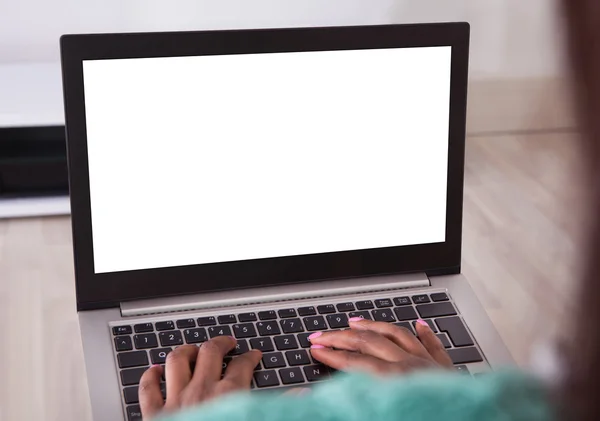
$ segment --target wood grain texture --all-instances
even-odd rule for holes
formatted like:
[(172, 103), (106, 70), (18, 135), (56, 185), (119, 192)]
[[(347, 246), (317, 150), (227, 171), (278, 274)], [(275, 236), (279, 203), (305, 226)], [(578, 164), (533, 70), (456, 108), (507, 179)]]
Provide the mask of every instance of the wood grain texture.
[[(532, 344), (560, 330), (560, 322), (568, 313), (568, 303), (577, 274), (576, 253), (581, 223), (581, 201), (583, 191), (577, 177), (576, 135), (572, 133), (546, 133), (526, 136), (512, 135), (469, 138), (467, 144), (463, 252), (463, 271), (516, 360), (525, 365)], [(0, 347), (0, 421), (36, 420), (87, 421), (91, 418), (75, 303), (70, 225), (68, 217), (0, 220), (0, 331), (4, 335)]]

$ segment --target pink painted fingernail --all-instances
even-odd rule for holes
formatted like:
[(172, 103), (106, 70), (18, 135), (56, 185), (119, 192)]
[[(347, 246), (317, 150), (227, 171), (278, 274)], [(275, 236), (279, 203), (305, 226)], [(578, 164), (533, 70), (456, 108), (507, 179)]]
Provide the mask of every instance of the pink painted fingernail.
[(425, 321), (421, 319), (418, 319), (417, 322), (418, 323), (421, 325), (428, 327), (429, 327), (428, 323)]
[(315, 345), (311, 345), (311, 349), (321, 349), (326, 348), (322, 345), (316, 344)]
[(348, 319), (350, 323), (351, 322), (358, 322), (364, 320), (364, 318), (362, 317), (352, 317)]
[(307, 337), (309, 338), (307, 339), (311, 340), (317, 338), (323, 334), (324, 333), (320, 331), (318, 332), (313, 333)]

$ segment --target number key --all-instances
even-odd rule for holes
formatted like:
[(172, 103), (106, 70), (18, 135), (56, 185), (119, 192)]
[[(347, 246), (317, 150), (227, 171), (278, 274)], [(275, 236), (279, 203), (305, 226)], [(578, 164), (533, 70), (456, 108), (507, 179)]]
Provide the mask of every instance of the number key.
[(264, 322), (261, 322), (257, 323), (258, 333), (262, 336), (274, 335), (279, 334), (281, 333), (278, 325), (276, 321), (268, 321)]
[(350, 326), (348, 324), (348, 319), (347, 315), (342, 313), (343, 314), (339, 314), (327, 315), (327, 320), (331, 329), (336, 329), (342, 328)]
[(162, 346), (174, 346), (183, 344), (183, 339), (180, 331), (167, 331), (165, 332), (160, 332), (159, 334), (160, 342)]
[(192, 329), (188, 329), (184, 330), (184, 334), (186, 343), (191, 344), (207, 341), (207, 337), (206, 332), (204, 328), (196, 328)]
[(243, 324), (237, 324), (233, 325), (233, 330), (236, 338), (246, 338), (253, 337), (257, 336), (256, 330), (254, 327), (253, 323), (245, 323)]
[(349, 318), (360, 317), (367, 320), (372, 320), (372, 318), (369, 312), (367, 311), (357, 311), (353, 312), (350, 312), (348, 315)]
[(299, 318), (295, 318), (293, 319), (288, 319), (282, 320), (280, 321), (281, 327), (284, 333), (294, 333), (303, 332), (304, 330), (301, 322)]
[(134, 335), (134, 339), (135, 345), (137, 349), (142, 349), (153, 348), (158, 346), (156, 335), (153, 333), (148, 334), (144, 334)]
[(327, 326), (323, 317), (324, 316), (315, 316), (313, 317), (308, 317), (304, 318), (304, 323), (308, 331), (314, 331), (323, 330), (327, 329)]
[(212, 327), (209, 327), (208, 330), (209, 336), (212, 338), (219, 336), (230, 336), (232, 335), (231, 330), (229, 326), (216, 326)]

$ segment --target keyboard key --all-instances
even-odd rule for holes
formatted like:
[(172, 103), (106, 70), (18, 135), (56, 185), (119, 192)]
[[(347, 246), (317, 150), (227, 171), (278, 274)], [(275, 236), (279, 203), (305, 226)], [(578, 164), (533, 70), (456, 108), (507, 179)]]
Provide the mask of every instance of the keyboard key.
[(335, 329), (349, 327), (348, 323), (348, 319), (347, 315), (343, 313), (338, 313), (340, 314), (327, 315), (326, 317), (330, 328)]
[(155, 327), (157, 331), (160, 331), (171, 330), (175, 329), (174, 323), (171, 321), (162, 321), (164, 322), (159, 322), (155, 323)]
[(404, 296), (402, 297), (398, 297), (393, 299), (394, 304), (397, 306), (403, 306), (412, 304), (410, 299), (408, 296)]
[(126, 420), (129, 421), (142, 421), (142, 417), (141, 410), (139, 405), (130, 405), (132, 406), (127, 406), (126, 410), (128, 419)]
[(243, 339), (237, 341), (236, 347), (231, 351), (230, 351), (229, 355), (240, 355), (245, 353), (249, 351), (249, 347), (247, 341)]
[(296, 317), (296, 310), (294, 309), (282, 309), (278, 311), (278, 314), (280, 318), (287, 318)]
[(169, 347), (167, 348), (162, 348), (154, 349), (150, 350), (150, 357), (152, 364), (165, 364), (167, 355), (173, 350)]
[(329, 368), (324, 365), (319, 364), (317, 365), (312, 365), (303, 367), (304, 372), (306, 379), (310, 382), (322, 380), (329, 378)]
[(250, 345), (252, 349), (257, 349), (263, 352), (267, 352), (274, 351), (274, 347), (271, 338), (267, 337), (260, 337), (262, 338), (258, 338), (250, 339)]
[(483, 361), (483, 359), (477, 348), (473, 347), (469, 347), (467, 348), (455, 348), (447, 350), (448, 353), (451, 359), (454, 364), (463, 364)]
[(450, 348), (451, 346), (451, 344), (448, 338), (445, 334), (441, 333), (442, 334), (437, 334), (437, 336), (440, 340), (445, 348)]
[(136, 386), (130, 386), (132, 387), (127, 387), (123, 389), (124, 398), (126, 403), (129, 404), (139, 403), (138, 392), (138, 387)]
[(323, 317), (324, 316), (315, 316), (313, 317), (308, 317), (304, 318), (304, 323), (308, 331), (314, 331), (323, 330), (327, 329), (327, 326)]
[(134, 335), (135, 347), (138, 349), (143, 349), (159, 347), (158, 346), (157, 338), (155, 333), (151, 333), (147, 334), (142, 334)]
[(374, 301), (377, 308), (383, 308), (392, 307), (393, 305), (392, 300), (388, 299), (378, 299)]
[(192, 329), (188, 329), (184, 330), (184, 335), (186, 343), (190, 344), (194, 344), (204, 342), (208, 340), (205, 328), (196, 328)]
[(277, 321), (267, 321), (265, 322), (258, 322), (256, 326), (257, 326), (258, 332), (260, 336), (276, 335), (281, 333), (279, 327), (277, 323)]
[(297, 338), (299, 343), (302, 348), (309, 348), (311, 345), (310, 341), (308, 340), (308, 336), (312, 333), (303, 333), (298, 335), (297, 334)]
[(222, 366), (222, 375), (224, 374), (229, 364), (232, 360), (232, 358), (230, 357), (226, 357), (223, 359)]
[(147, 353), (146, 351), (133, 351), (131, 352), (126, 352), (117, 354), (117, 357), (119, 368), (127, 368), (141, 366), (145, 366), (149, 365)]
[(405, 328), (411, 333), (415, 336), (415, 332), (412, 325), (408, 322), (395, 322), (394, 325)]
[(320, 305), (316, 308), (320, 315), (321, 314), (335, 313), (335, 307), (331, 304), (327, 304), (329, 305)]
[(293, 318), (295, 319), (289, 319), (281, 320), (280, 323), (283, 332), (286, 333), (294, 333), (303, 332), (304, 330), (301, 320), (297, 318)]
[(431, 302), (428, 296), (429, 295), (423, 294), (419, 295), (416, 295), (412, 296), (412, 301), (416, 304), (420, 304), (427, 303)]
[(373, 319), (376, 321), (388, 322), (392, 322), (396, 320), (391, 309), (378, 309), (376, 310), (372, 310)]
[(133, 349), (132, 341), (130, 336), (119, 336), (114, 338), (115, 345), (115, 349), (118, 351), (129, 351)]
[(283, 355), (280, 351), (272, 353), (263, 354), (262, 361), (265, 368), (272, 368), (285, 367), (286, 365)]
[(316, 315), (316, 309), (312, 306), (308, 306), (310, 307), (304, 307), (298, 308), (298, 314), (303, 317), (308, 316)]
[(278, 350), (285, 350), (294, 349), (298, 348), (298, 344), (296, 339), (294, 335), (285, 335), (281, 336), (274, 337), (274, 341), (276, 346)]
[(176, 331), (160, 332), (159, 337), (161, 346), (175, 346), (183, 344), (183, 340), (182, 335), (180, 331), (174, 330)]
[(242, 324), (237, 324), (233, 325), (233, 331), (236, 338), (243, 338), (256, 337), (257, 335), (256, 330), (253, 323), (246, 323)]
[(275, 370), (269, 370), (265, 371), (259, 371), (254, 373), (254, 379), (256, 383), (257, 387), (261, 388), (264, 387), (277, 386), (280, 384), (276, 374)]
[(238, 315), (239, 322), (243, 323), (244, 322), (249, 322), (256, 321), (257, 319), (256, 313), (252, 312), (248, 313), (243, 313)]
[(113, 335), (122, 335), (131, 334), (132, 332), (131, 326), (116, 326), (112, 328)]
[(373, 309), (374, 307), (373, 302), (369, 300), (366, 300), (362, 301), (356, 302), (356, 308), (359, 310), (364, 310)]
[(235, 315), (222, 315), (217, 318), (219, 324), (232, 324), (237, 323), (237, 320)]
[(297, 367), (293, 368), (279, 369), (279, 374), (281, 378), (283, 384), (287, 385), (288, 384), (293, 384), (300, 383), (304, 382), (304, 377), (303, 377), (301, 369)]
[(143, 324), (138, 324), (134, 325), (134, 331), (137, 333), (141, 333), (152, 332), (154, 331), (154, 327), (152, 323), (141, 323)]
[(208, 328), (208, 333), (211, 339), (219, 336), (232, 336), (232, 334), (231, 330), (229, 326), (212, 326)]
[(285, 354), (288, 362), (290, 366), (306, 365), (312, 363), (306, 350), (296, 350), (294, 351), (287, 351)]
[(360, 317), (367, 320), (372, 320), (372, 318), (369, 312), (367, 311), (353, 311), (355, 312), (351, 312), (348, 314), (348, 318), (359, 317)]
[(409, 306), (405, 307), (398, 307), (394, 308), (394, 312), (398, 321), (414, 320), (418, 318), (417, 314), (413, 307), (412, 306)]
[(417, 310), (422, 318), (440, 317), (445, 316), (456, 315), (457, 313), (452, 303), (448, 302), (438, 302), (440, 303), (435, 303), (416, 306)]
[(433, 302), (448, 301), (449, 299), (449, 298), (446, 293), (434, 293), (430, 295), (431, 299)]
[(272, 320), (277, 318), (277, 315), (275, 311), (273, 310), (269, 310), (271, 311), (262, 311), (258, 313), (258, 316), (261, 321), (264, 320)]
[(469, 346), (474, 344), (460, 317), (452, 317), (442, 318), (436, 319), (437, 326), (439, 327), (440, 331), (446, 332), (451, 340), (455, 347)]
[(458, 365), (454, 367), (456, 371), (460, 372), (462, 374), (466, 374), (470, 375), (470, 373), (466, 365)]
[(140, 379), (143, 374), (149, 367), (141, 367), (139, 368), (134, 368), (120, 371), (121, 383), (123, 386), (127, 386), (137, 384), (139, 384)]
[(192, 328), (196, 327), (196, 324), (194, 319), (185, 319), (181, 320), (177, 320), (176, 323), (177, 328), (181, 329), (188, 328)]
[[(438, 331), (437, 327), (435, 325), (431, 319), (425, 319), (424, 321), (428, 323), (429, 326), (434, 333), (437, 333)], [(416, 333), (416, 321), (413, 321), (412, 323), (415, 330)]]
[(198, 326), (202, 327), (203, 326), (209, 326), (216, 325), (216, 321), (215, 317), (209, 316), (211, 317), (201, 317), (197, 319), (197, 322)]
[(354, 311), (355, 309), (354, 304), (350, 302), (346, 302), (348, 303), (341, 303), (336, 306), (338, 312), (347, 312)]

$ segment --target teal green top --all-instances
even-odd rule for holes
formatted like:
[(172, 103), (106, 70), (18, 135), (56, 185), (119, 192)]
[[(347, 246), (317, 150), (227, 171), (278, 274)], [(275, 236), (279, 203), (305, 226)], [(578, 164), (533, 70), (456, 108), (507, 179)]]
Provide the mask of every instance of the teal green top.
[(320, 384), (310, 393), (300, 396), (269, 393), (236, 393), (170, 416), (160, 421), (372, 421), (397, 421), (401, 420), (420, 421), (550, 421), (554, 419), (550, 403), (543, 385), (535, 379), (518, 371), (503, 371), (472, 378), (463, 374), (432, 372), (423, 372), (411, 375), (381, 378), (357, 373), (340, 375), (331, 381)]

